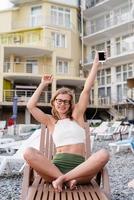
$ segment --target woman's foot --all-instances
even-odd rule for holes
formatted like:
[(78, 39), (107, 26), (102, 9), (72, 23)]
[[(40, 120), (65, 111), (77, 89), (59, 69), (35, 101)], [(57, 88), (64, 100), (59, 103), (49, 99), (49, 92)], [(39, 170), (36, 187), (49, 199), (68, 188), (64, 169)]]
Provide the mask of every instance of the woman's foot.
[(63, 187), (63, 183), (65, 182), (64, 177), (65, 176), (61, 176), (57, 178), (57, 179), (52, 182), (53, 188), (54, 186), (55, 191), (60, 192), (61, 192)]
[(76, 180), (72, 180), (70, 181), (69, 181), (67, 185), (68, 185), (71, 190), (76, 189), (77, 188), (76, 183), (77, 185), (77, 181)]

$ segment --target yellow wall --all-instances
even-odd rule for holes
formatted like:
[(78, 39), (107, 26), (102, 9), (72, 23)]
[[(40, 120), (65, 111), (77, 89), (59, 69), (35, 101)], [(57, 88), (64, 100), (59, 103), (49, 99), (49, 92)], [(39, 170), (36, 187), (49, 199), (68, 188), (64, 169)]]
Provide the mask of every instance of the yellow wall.
[(3, 88), (4, 90), (7, 89), (5, 90), (12, 89), (12, 83), (10, 81), (6, 80), (4, 80)]

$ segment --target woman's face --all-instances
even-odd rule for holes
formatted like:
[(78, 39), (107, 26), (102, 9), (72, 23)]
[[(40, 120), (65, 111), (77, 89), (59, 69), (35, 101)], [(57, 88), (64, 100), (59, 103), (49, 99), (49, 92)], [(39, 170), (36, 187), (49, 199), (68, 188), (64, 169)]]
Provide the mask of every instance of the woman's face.
[(54, 102), (55, 109), (56, 109), (58, 113), (63, 114), (65, 114), (67, 112), (70, 107), (71, 101), (71, 99), (70, 95), (66, 94), (61, 94), (57, 95), (57, 96)]

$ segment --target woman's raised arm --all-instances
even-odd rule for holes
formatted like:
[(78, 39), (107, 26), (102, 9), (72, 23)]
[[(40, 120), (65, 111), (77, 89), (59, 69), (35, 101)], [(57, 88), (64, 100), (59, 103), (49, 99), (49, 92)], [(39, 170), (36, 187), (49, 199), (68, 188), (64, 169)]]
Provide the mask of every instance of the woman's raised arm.
[(100, 64), (99, 61), (98, 57), (98, 53), (97, 50), (95, 56), (91, 70), (85, 82), (84, 87), (80, 95), (79, 101), (78, 102), (76, 106), (78, 108), (76, 109), (78, 113), (77, 113), (78, 115), (83, 114), (84, 114), (85, 111), (89, 102), (89, 98), (91, 89), (94, 83), (96, 76), (99, 64)]
[(48, 125), (49, 121), (49, 118), (47, 114), (46, 114), (37, 107), (37, 103), (41, 94), (44, 89), (45, 88), (50, 84), (52, 84), (53, 79), (52, 75), (44, 75), (41, 80), (41, 82), (38, 87), (35, 91), (33, 95), (31, 97), (27, 104), (27, 107), (29, 111), (38, 122), (43, 123), (47, 125)]

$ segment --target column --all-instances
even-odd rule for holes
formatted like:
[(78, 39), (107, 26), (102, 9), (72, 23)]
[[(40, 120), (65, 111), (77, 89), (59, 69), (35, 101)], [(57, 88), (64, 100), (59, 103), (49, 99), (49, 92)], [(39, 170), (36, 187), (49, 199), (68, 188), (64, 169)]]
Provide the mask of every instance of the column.
[(3, 73), (4, 59), (4, 49), (1, 45), (0, 47), (0, 102), (4, 101), (3, 100)]
[(25, 112), (25, 124), (30, 124), (31, 122), (31, 117), (30, 113), (26, 107)]
[(52, 74), (54, 78), (52, 85), (52, 94), (54, 94), (56, 90), (56, 57), (55, 52), (53, 52), (52, 59)]

